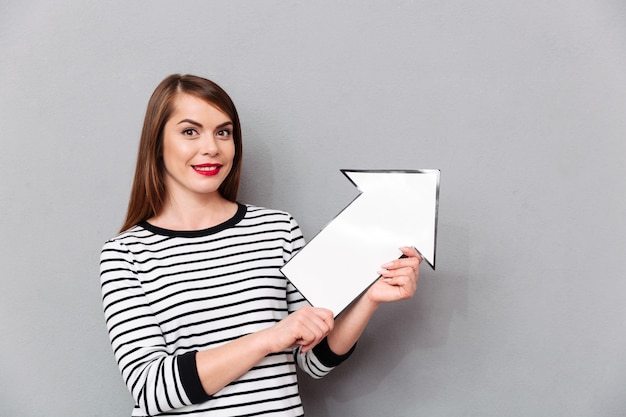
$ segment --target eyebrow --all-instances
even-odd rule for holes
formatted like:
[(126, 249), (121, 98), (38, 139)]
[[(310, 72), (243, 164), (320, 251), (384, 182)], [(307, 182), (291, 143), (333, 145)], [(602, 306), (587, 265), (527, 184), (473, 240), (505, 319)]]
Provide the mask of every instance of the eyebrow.
[[(177, 123), (177, 125), (179, 125), (185, 123), (189, 123), (198, 127), (202, 127), (204, 126), (200, 123), (191, 119), (184, 119)], [(233, 126), (233, 122), (232, 121), (228, 121), (216, 126), (217, 129), (222, 128), (228, 126)]]

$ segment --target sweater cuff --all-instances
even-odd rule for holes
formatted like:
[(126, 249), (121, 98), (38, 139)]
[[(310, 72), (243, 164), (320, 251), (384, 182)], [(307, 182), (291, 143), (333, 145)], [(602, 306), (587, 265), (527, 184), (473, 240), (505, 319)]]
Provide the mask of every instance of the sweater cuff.
[(190, 351), (177, 357), (177, 363), (180, 380), (187, 396), (193, 405), (204, 402), (212, 398), (203, 389), (197, 369), (196, 362), (196, 355), (197, 351)]
[(350, 357), (354, 351), (356, 347), (356, 342), (348, 352), (342, 355), (337, 355), (330, 349), (326, 336), (320, 343), (313, 348), (313, 351), (315, 355), (322, 364), (330, 368), (335, 367)]

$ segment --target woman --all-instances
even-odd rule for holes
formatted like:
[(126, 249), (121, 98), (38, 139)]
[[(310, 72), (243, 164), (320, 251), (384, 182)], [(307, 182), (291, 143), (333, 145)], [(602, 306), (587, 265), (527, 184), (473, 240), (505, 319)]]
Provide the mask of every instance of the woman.
[(207, 79), (189, 75), (172, 75), (163, 80), (150, 98), (143, 127), (126, 221), (119, 235), (105, 243), (101, 257), (101, 279), (104, 313), (112, 347), (123, 377), (136, 403), (132, 416), (175, 414), (192, 416), (303, 415), (296, 379), (295, 363), (314, 378), (321, 378), (349, 356), (369, 319), (381, 303), (412, 297), (415, 290), (421, 259), (414, 248), (400, 248), (405, 256), (382, 266), (381, 279), (334, 321), (331, 311), (310, 306), (278, 270), (305, 244), (299, 227), (290, 214), (236, 202), (241, 169), (242, 145), (240, 122), (233, 102), (221, 88)]

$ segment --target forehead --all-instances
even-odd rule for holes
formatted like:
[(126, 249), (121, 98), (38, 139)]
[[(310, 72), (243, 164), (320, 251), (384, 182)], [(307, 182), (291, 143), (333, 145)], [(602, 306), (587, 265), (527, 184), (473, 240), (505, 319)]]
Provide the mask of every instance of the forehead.
[(171, 119), (184, 118), (191, 118), (199, 120), (207, 119), (219, 122), (230, 121), (232, 119), (215, 104), (203, 98), (191, 94), (183, 93), (178, 93), (174, 99), (174, 107)]

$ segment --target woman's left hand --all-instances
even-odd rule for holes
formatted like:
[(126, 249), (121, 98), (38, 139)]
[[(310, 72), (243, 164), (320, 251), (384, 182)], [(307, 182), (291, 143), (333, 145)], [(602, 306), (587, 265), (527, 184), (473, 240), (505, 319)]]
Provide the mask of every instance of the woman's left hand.
[(348, 352), (361, 335), (371, 317), (381, 303), (395, 301), (410, 298), (414, 295), (419, 275), (419, 266), (422, 258), (415, 248), (407, 247), (400, 248), (403, 257), (387, 263), (381, 266), (382, 270), (378, 271), (381, 276), (364, 294), (335, 320), (333, 329), (328, 335), (328, 344), (333, 352), (340, 354)]
[(366, 294), (370, 301), (377, 304), (384, 302), (388, 302), (412, 298), (415, 292), (419, 276), (419, 268), (422, 258), (414, 247), (403, 247), (399, 250), (406, 256), (387, 263), (381, 266), (382, 270), (378, 271), (381, 276), (368, 290)]

